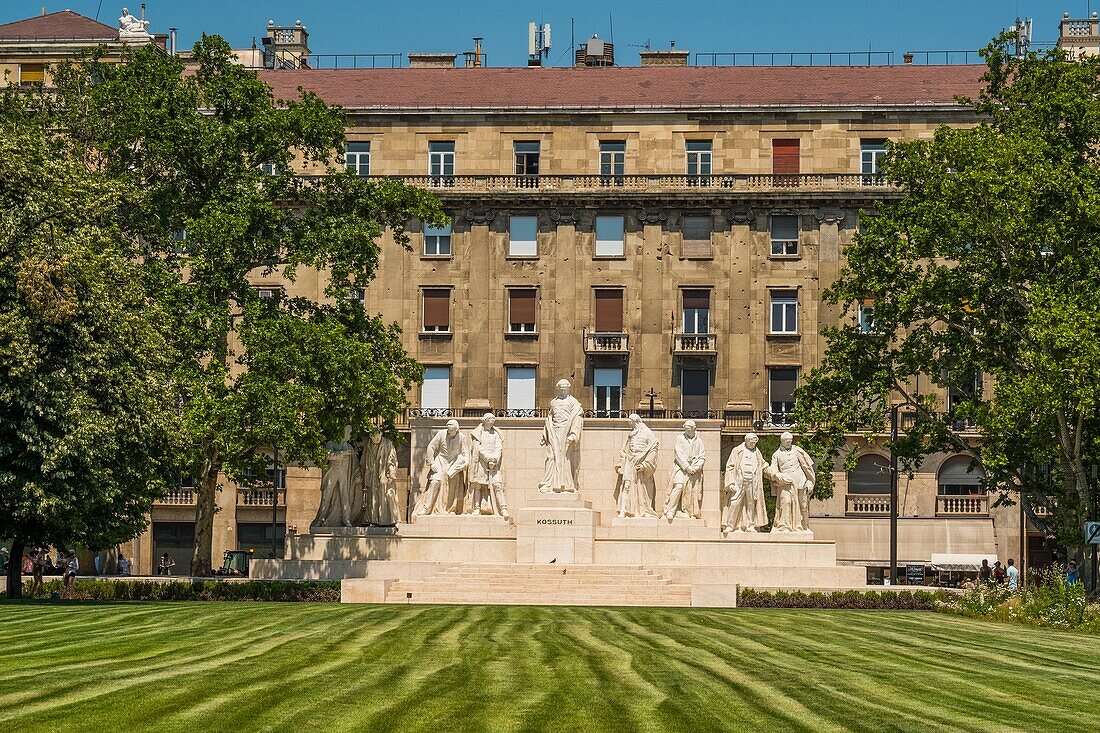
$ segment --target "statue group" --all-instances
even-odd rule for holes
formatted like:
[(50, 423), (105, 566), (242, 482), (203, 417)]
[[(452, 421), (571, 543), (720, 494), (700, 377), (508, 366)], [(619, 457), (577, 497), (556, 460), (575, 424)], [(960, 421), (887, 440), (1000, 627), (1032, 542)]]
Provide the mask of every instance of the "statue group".
[(330, 448), (328, 462), (321, 479), (321, 501), (311, 529), (319, 527), (395, 526), (400, 518), (396, 484), (397, 472), (397, 457), (393, 443), (379, 433), (373, 433), (363, 444), (356, 444), (347, 434), (344, 441)]
[[(814, 463), (805, 450), (793, 444), (793, 435), (786, 431), (768, 463), (758, 448), (758, 436), (750, 432), (728, 457), (724, 473), (721, 522), (724, 532), (756, 532), (769, 525), (764, 492), (764, 478), (768, 479), (776, 499), (773, 532), (808, 532), (809, 502), (815, 483)], [(413, 515), (486, 515), (510, 517), (502, 473), (505, 445), (493, 414), (486, 413), (477, 427), (465, 435), (453, 419), (428, 442), (425, 459), (429, 472), (426, 490)], [(396, 455), (392, 442), (375, 433), (359, 448), (346, 440), (333, 448), (322, 481), (321, 505), (312, 527), (394, 526), (400, 519), (396, 488)], [(540, 493), (577, 493), (584, 409), (571, 393), (569, 380), (560, 380), (547, 414), (539, 442), (546, 448), (544, 477), (538, 487)], [(614, 495), (617, 517), (658, 518), (656, 479), (659, 439), (637, 413), (629, 415), (630, 428), (616, 462), (617, 484)], [(666, 519), (702, 519), (705, 447), (694, 420), (687, 420), (676, 440), (661, 515)]]

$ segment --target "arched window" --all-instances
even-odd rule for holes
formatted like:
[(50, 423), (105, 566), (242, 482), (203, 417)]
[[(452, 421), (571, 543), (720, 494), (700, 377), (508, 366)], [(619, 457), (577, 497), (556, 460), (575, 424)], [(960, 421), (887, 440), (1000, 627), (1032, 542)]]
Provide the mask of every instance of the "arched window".
[(938, 472), (938, 495), (951, 496), (968, 495), (981, 493), (981, 482), (984, 477), (984, 471), (976, 465), (971, 472), (972, 457), (962, 455), (958, 455), (945, 460)]
[(848, 474), (848, 494), (888, 494), (890, 490), (890, 465), (888, 460), (882, 456), (875, 454), (868, 454), (859, 458), (855, 467)]

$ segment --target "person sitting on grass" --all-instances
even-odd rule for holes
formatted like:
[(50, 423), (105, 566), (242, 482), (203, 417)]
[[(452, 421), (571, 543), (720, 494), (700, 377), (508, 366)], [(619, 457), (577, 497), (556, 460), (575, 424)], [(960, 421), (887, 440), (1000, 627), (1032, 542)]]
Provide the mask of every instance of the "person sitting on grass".
[(63, 598), (71, 599), (73, 595), (74, 582), (79, 569), (79, 562), (75, 552), (70, 550), (66, 558), (64, 576), (64, 589)]

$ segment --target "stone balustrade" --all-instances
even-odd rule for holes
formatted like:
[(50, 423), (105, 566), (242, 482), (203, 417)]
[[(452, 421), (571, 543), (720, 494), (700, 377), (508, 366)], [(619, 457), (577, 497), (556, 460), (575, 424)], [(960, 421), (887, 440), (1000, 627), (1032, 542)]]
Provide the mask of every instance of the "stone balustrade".
[(850, 516), (885, 516), (890, 514), (890, 496), (886, 494), (848, 494), (846, 498), (846, 514)]
[(237, 506), (242, 507), (271, 507), (277, 494), (278, 506), (285, 506), (286, 502), (286, 489), (258, 488), (247, 489), (242, 487), (237, 493)]
[(936, 516), (989, 516), (989, 495), (983, 494), (981, 495), (955, 496), (937, 496), (936, 505)]
[(717, 355), (717, 335), (712, 333), (700, 334), (682, 334), (674, 334), (673, 353), (677, 355)]
[(629, 353), (628, 345), (629, 341), (628, 334), (624, 333), (594, 332), (584, 332), (584, 350), (586, 354), (600, 354), (623, 355)]
[(194, 489), (190, 487), (178, 487), (168, 489), (165, 495), (154, 502), (155, 504), (173, 506), (194, 506), (196, 503), (196, 493)]

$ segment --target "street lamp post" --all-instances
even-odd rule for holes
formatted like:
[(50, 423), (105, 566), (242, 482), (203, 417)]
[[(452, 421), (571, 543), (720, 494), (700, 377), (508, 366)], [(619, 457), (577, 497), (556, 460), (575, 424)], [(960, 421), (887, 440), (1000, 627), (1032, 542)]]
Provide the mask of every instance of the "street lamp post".
[(272, 524), (272, 559), (278, 559), (277, 548), (277, 529), (279, 480), (279, 455), (278, 448), (275, 446), (273, 457), (274, 464), (273, 479)]
[(898, 460), (896, 447), (899, 431), (899, 403), (891, 406), (890, 417), (890, 433), (891, 437), (890, 458), (891, 462), (890, 471), (890, 521), (889, 525), (890, 537), (890, 585), (895, 585), (897, 581), (897, 541), (898, 519)]

